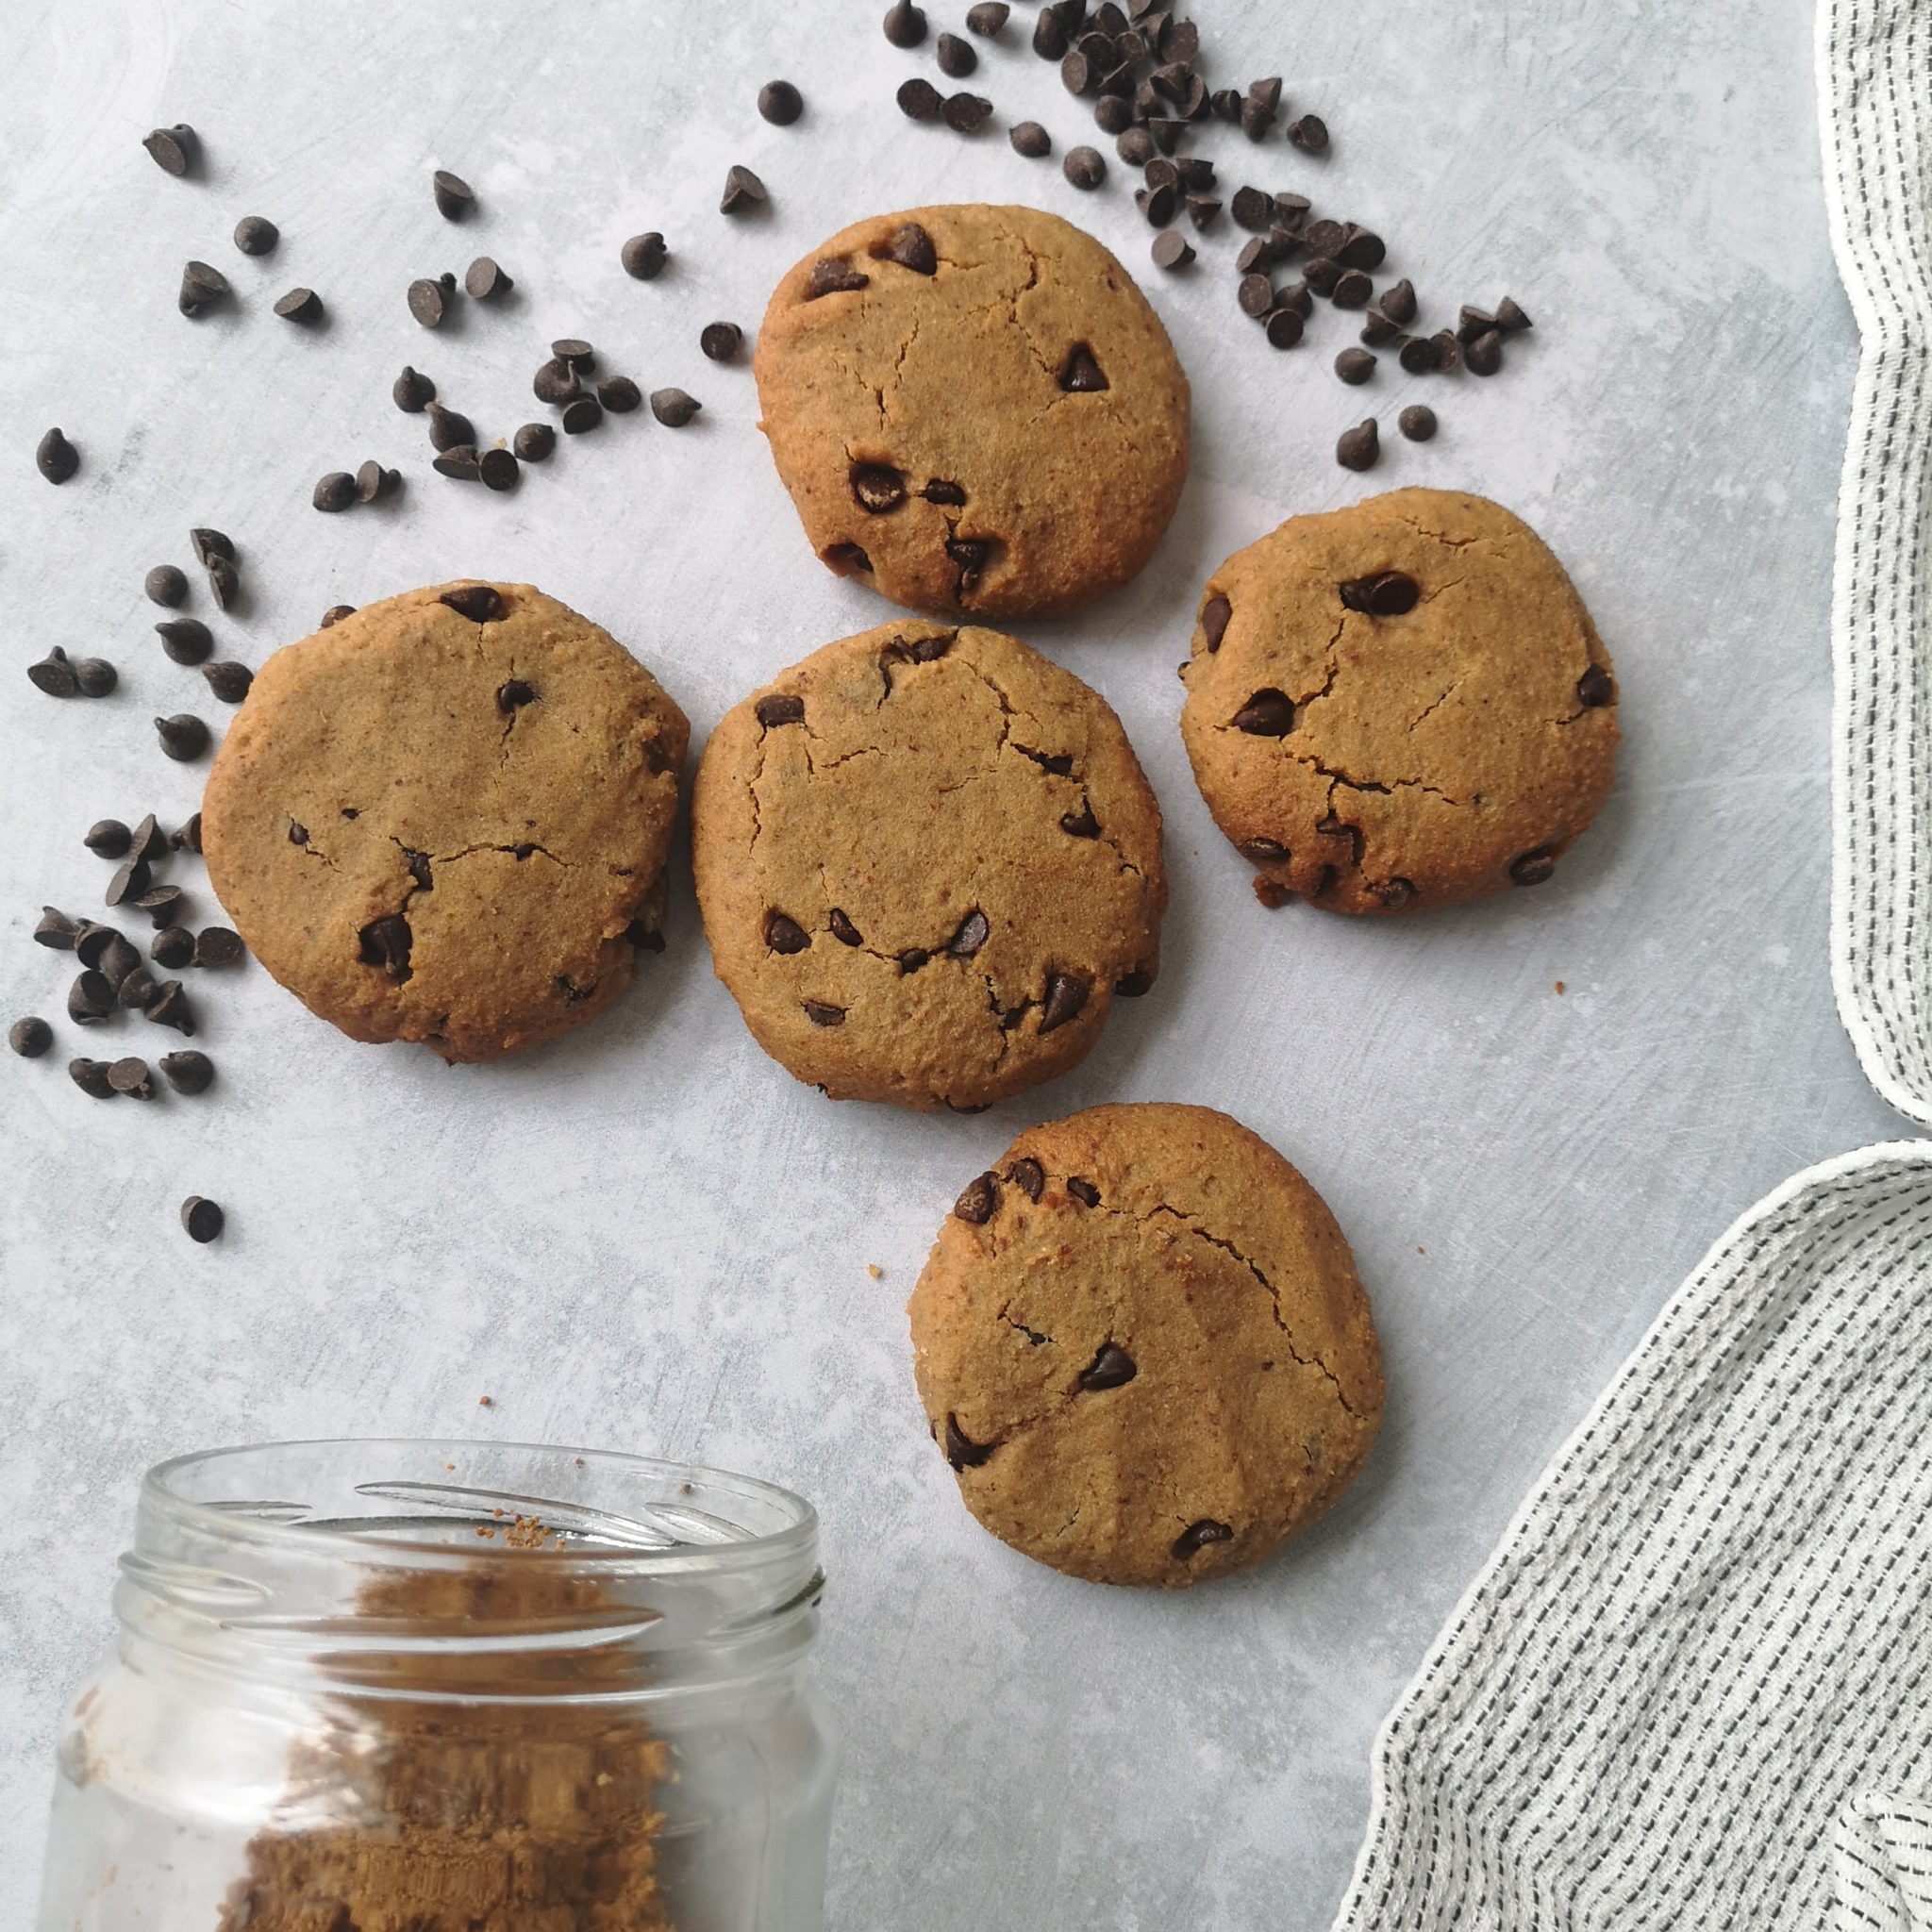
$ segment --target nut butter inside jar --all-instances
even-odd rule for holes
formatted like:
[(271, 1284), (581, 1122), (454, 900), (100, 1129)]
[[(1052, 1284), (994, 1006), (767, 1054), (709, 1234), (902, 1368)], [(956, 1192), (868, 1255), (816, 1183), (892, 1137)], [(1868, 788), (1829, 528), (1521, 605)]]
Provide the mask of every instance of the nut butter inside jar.
[(117, 1654), (79, 1699), (61, 1740), (41, 1932), (804, 1932), (821, 1925), (833, 1768), (828, 1726), (806, 1671), (823, 1585), (810, 1505), (765, 1483), (708, 1470), (586, 1451), (462, 1442), (341, 1441), (217, 1451), (162, 1464), (144, 1479), (134, 1548), (122, 1561)]

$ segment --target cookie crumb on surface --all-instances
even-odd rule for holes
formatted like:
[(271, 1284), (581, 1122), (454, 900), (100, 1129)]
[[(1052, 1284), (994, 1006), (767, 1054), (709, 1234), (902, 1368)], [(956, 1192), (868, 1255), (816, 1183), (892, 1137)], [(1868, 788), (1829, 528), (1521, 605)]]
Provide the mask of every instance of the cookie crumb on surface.
[(1554, 991), (1558, 996), (1565, 993), (1565, 981), (1558, 979), (1554, 982)]
[(877, 1263), (867, 1263), (867, 1272), (870, 1277), (875, 1280), (881, 1279), (883, 1275), (883, 1269)]
[(493, 1398), (486, 1393), (478, 1397), (478, 1407), (487, 1408), (493, 1407)]

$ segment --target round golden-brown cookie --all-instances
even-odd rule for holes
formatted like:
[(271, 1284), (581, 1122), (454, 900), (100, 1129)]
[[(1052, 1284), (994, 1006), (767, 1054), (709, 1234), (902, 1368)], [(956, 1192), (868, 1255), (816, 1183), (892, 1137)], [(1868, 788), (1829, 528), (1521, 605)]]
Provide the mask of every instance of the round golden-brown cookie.
[(273, 656), (258, 674), (209, 774), (202, 811), (209, 880), (239, 932), (270, 973), (318, 1014), (358, 1041), (425, 1041), (449, 1060), (488, 1060), (550, 1038), (601, 1012), (630, 982), (638, 946), (661, 947), (662, 872), (675, 813), (688, 722), (649, 674), (602, 628), (529, 586), (468, 582), (422, 589), (369, 606)]
[(1001, 1540), (1059, 1571), (1098, 1582), (1179, 1587), (1254, 1565), (1328, 1507), (1362, 1464), (1379, 1426), (1384, 1394), (1378, 1337), (1345, 1240), (1320, 1196), (1284, 1158), (1226, 1114), (1192, 1106), (1146, 1104), (1102, 1107), (1023, 1131), (994, 1168), (969, 1185), (943, 1225), (908, 1305), (918, 1394), (970, 1511)]
[(692, 795), (693, 870), (714, 965), (762, 1047), (799, 1078), (832, 1095), (974, 1111), (1073, 1067), (1095, 1043), (1115, 993), (1142, 993), (1153, 984), (1166, 895), (1158, 808), (1116, 715), (1096, 692), (1018, 641), (982, 627), (948, 628), (914, 619), (828, 644), (731, 709), (706, 744)]
[(813, 548), (835, 572), (857, 576), (897, 603), (939, 616), (1013, 616), (1070, 608), (1134, 576), (1169, 524), (1187, 475), (1190, 399), (1187, 381), (1159, 320), (1123, 266), (1095, 240), (1054, 215), (1025, 207), (924, 207), (864, 220), (836, 234), (781, 278), (761, 324), (754, 362), (765, 434)]
[(1545, 880), (1609, 793), (1619, 736), (1611, 662), (1577, 593), (1555, 556), (1524, 523), (1492, 502), (1458, 492), (1405, 488), (1334, 512), (1296, 517), (1226, 560), (1208, 579), (1192, 641), (1181, 730), (1201, 791), (1220, 828), (1259, 870), (1255, 888), (1267, 904), (1299, 893), (1320, 908), (1349, 913), (1408, 912)]

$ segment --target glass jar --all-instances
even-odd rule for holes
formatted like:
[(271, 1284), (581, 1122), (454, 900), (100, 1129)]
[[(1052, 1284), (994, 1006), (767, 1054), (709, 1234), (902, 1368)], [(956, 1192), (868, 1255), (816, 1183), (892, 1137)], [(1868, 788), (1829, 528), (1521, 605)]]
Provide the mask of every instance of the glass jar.
[(823, 1586), (814, 1510), (798, 1496), (739, 1475), (621, 1456), (517, 1445), (393, 1441), (281, 1444), (191, 1455), (149, 1473), (116, 1595), (118, 1652), (80, 1698), (62, 1737), (40, 1932), (802, 1932), (821, 1926), (834, 1761), (827, 1724), (806, 1669)]

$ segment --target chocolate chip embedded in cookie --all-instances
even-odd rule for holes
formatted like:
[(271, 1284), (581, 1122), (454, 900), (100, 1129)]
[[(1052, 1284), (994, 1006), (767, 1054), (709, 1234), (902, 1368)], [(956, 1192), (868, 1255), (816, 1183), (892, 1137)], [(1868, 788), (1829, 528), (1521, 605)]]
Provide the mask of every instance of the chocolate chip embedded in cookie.
[(1178, 1587), (1255, 1565), (1329, 1507), (1362, 1465), (1380, 1424), (1384, 1394), (1378, 1338), (1344, 1238), (1320, 1196), (1283, 1158), (1238, 1122), (1211, 1109), (1172, 1104), (1102, 1107), (1023, 1131), (991, 1170), (967, 1186), (944, 1224), (908, 1305), (918, 1394), (968, 1508), (991, 1532), (1034, 1558), (1090, 1581)]
[(630, 981), (637, 947), (653, 943), (689, 726), (650, 675), (603, 629), (528, 586), (470, 582), (425, 589), (364, 607), (272, 657), (257, 676), (208, 776), (201, 830), (211, 883), (251, 952), (310, 1008), (358, 1041), (425, 1041), (449, 1060), (487, 1060), (550, 1038), (603, 1010)]
[(797, 264), (776, 286), (758, 335), (755, 367), (765, 434), (813, 548), (833, 570), (866, 582), (895, 602), (939, 616), (1010, 616), (1072, 608), (1132, 577), (1145, 563), (1176, 507), (1188, 466), (1189, 388), (1162, 325), (1122, 265), (1096, 241), (1052, 214), (1019, 207), (939, 206), (874, 217), (841, 231)]
[(1180, 728), (1202, 792), (1224, 834), (1259, 868), (1255, 890), (1270, 905), (1297, 892), (1321, 908), (1350, 913), (1407, 912), (1546, 881), (1609, 793), (1619, 737), (1614, 674), (1586, 608), (1557, 558), (1525, 524), (1491, 501), (1456, 492), (1407, 488), (1327, 514), (1296, 517), (1227, 560), (1210, 576), (1197, 618)]
[(1114, 996), (1144, 992), (1153, 983), (1166, 897), (1158, 808), (1116, 716), (1094, 691), (1013, 638), (974, 626), (955, 630), (911, 619), (826, 645), (727, 713), (707, 744), (692, 794), (693, 871), (715, 966), (762, 1047), (795, 1075), (837, 1097), (974, 1111), (1073, 1067), (1096, 1041)]

